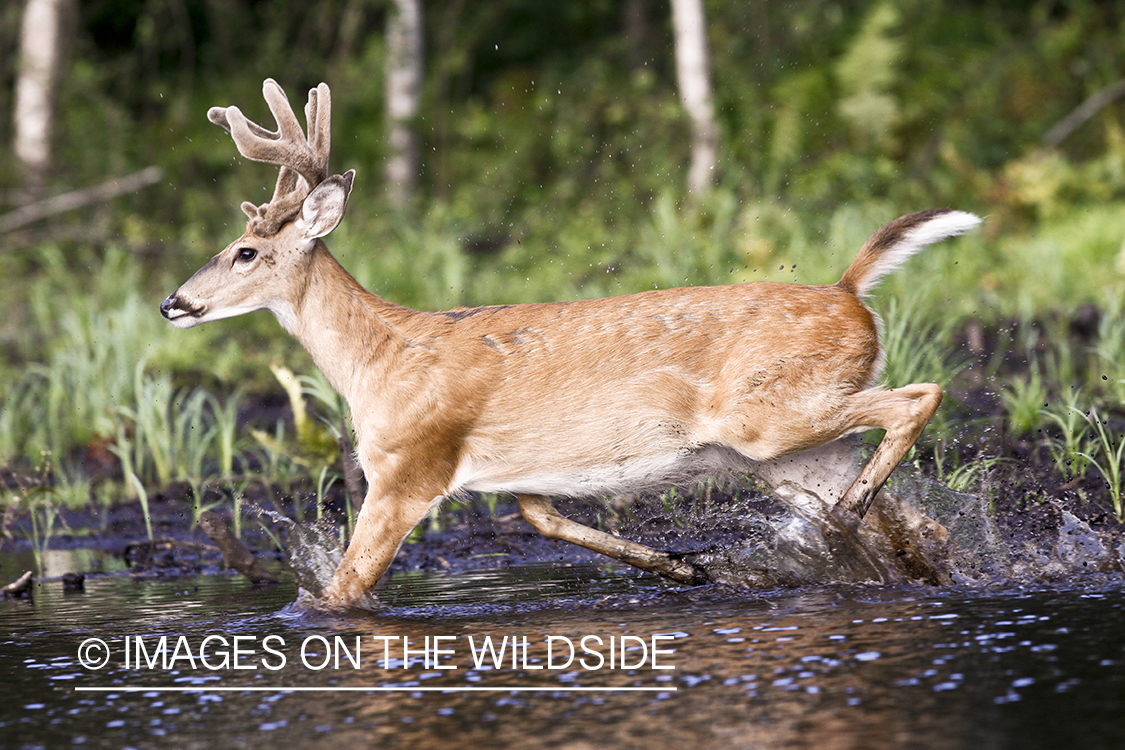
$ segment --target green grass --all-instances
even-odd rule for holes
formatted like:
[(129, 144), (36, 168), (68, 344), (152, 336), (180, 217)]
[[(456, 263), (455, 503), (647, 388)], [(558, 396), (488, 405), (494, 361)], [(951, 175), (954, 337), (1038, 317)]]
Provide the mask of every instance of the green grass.
[(957, 492), (969, 492), (979, 489), (989, 474), (1007, 459), (995, 456), (961, 463), (947, 473), (943, 473), (939, 468), (938, 476), (941, 482), (951, 489)]
[[(1095, 360), (1092, 373), (1092, 378), (1107, 401), (1120, 407), (1125, 407), (1125, 305), (1123, 301), (1124, 291), (1107, 293), (1101, 309), (1101, 316), (1099, 320), (1098, 339), (1094, 350)], [(1125, 264), (1125, 249), (1118, 261), (1119, 266)]]
[(29, 541), (39, 576), (45, 572), (44, 556), (58, 528), (67, 529), (63, 510), (80, 509), (85, 505), (89, 491), (89, 482), (81, 473), (67, 467), (55, 466), (48, 455), (44, 455), (32, 474), (12, 473), (11, 482), (0, 485), (0, 549), (5, 539), (14, 536), (17, 525), (26, 519), (23, 534)]
[(1038, 363), (1033, 360), (1029, 373), (1013, 376), (1003, 388), (1000, 395), (1006, 412), (1006, 423), (1009, 431), (1018, 435), (1026, 435), (1039, 430), (1044, 420), (1044, 410), (1048, 405), (1049, 394)]
[(1089, 423), (1086, 417), (1086, 397), (1081, 388), (1074, 387), (1063, 392), (1060, 401), (1056, 407), (1047, 406), (1041, 412), (1046, 422), (1053, 424), (1058, 433), (1047, 436), (1047, 442), (1056, 467), (1062, 477), (1068, 481), (1085, 476), (1088, 465), (1085, 455), (1091, 449), (1091, 439), (1089, 433)]
[(1100, 473), (1106, 484), (1116, 517), (1120, 521), (1125, 519), (1125, 502), (1123, 502), (1123, 477), (1125, 454), (1125, 432), (1118, 433), (1110, 428), (1109, 421), (1093, 407), (1086, 417), (1092, 428), (1096, 452), (1080, 453)]

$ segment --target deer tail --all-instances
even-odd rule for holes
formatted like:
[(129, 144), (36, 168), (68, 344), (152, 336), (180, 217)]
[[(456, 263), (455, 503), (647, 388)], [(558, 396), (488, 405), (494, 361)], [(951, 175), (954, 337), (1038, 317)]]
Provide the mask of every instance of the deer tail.
[(867, 296), (884, 275), (892, 271), (925, 246), (962, 234), (978, 225), (982, 220), (973, 214), (947, 209), (932, 209), (902, 216), (876, 231), (863, 246), (836, 286), (859, 297)]

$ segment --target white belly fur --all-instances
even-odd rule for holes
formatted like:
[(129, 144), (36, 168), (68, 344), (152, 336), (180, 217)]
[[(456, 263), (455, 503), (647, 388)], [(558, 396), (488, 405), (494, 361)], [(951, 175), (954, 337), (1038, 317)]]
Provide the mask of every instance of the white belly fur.
[(752, 470), (755, 462), (730, 449), (709, 444), (693, 451), (678, 451), (635, 457), (610, 464), (563, 468), (554, 470), (513, 472), (503, 461), (466, 457), (459, 466), (451, 483), (449, 495), (461, 491), (530, 494), (563, 497), (577, 497), (611, 495), (684, 485), (693, 481), (727, 472)]

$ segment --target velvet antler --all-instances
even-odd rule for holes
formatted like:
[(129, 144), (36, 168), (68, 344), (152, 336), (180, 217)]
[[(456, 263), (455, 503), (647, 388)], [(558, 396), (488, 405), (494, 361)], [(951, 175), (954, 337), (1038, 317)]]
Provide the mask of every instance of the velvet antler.
[(248, 119), (235, 106), (210, 108), (208, 118), (225, 129), (231, 134), (240, 153), (251, 160), (279, 165), (280, 171), (273, 196), (268, 203), (258, 206), (244, 201), (242, 208), (250, 218), (251, 229), (259, 236), (267, 237), (277, 233), (281, 226), (295, 215), (310, 192), (327, 177), (330, 145), (331, 98), (328, 86), (322, 82), (316, 89), (310, 90), (305, 110), (308, 133), (306, 137), (282, 88), (274, 79), (267, 79), (263, 86), (263, 94), (278, 126), (278, 131), (270, 131)]

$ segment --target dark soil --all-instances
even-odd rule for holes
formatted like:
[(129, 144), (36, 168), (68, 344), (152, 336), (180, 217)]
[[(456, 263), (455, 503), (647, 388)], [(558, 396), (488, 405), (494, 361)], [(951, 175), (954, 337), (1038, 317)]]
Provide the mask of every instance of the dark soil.
[[(136, 501), (106, 509), (63, 513), (48, 546), (53, 549), (84, 547), (102, 549), (125, 560), (133, 577), (174, 576), (222, 572), (223, 564), (217, 549), (198, 527), (192, 528), (190, 491), (177, 485), (150, 500), (154, 542), (149, 542), (140, 505)], [(501, 502), (490, 515), (482, 502), (463, 501), (449, 504), (440, 516), (441, 528), (429, 528), (427, 520), (402, 547), (391, 570), (457, 571), (545, 563), (596, 563), (609, 561), (587, 550), (540, 536), (520, 515), (514, 502)], [(1104, 502), (1080, 498), (1083, 490), (1090, 499), (1105, 491), (1092, 476), (1080, 484), (1064, 486), (1050, 467), (1034, 461), (1014, 459), (995, 468), (982, 489), (991, 499), (1003, 541), (1013, 549), (1041, 549), (1046, 555), (1057, 538), (1065, 510), (1090, 526), (1113, 549), (1125, 541), (1125, 531)], [(685, 497), (678, 501), (685, 514), (673, 519), (653, 497), (615, 506), (596, 500), (568, 500), (557, 503), (561, 512), (577, 521), (608, 530), (620, 530), (623, 536), (660, 548), (689, 552), (733, 542), (746, 519), (723, 513), (727, 502), (736, 499), (766, 514), (776, 509), (776, 501), (750, 490), (715, 492), (711, 498)], [(264, 562), (285, 560), (265, 528), (284, 544), (288, 526), (256, 511), (264, 507), (294, 518), (293, 502), (271, 502), (279, 493), (259, 487), (243, 499), (243, 540)], [(30, 528), (26, 518), (11, 524), (10, 535), (0, 546), (0, 553), (31, 549)], [(336, 493), (325, 508), (325, 519), (342, 519), (343, 498)], [(0, 584), (23, 573), (10, 568), (10, 561), (0, 569)], [(311, 522), (316, 509), (306, 506), (303, 516)], [(217, 511), (230, 521), (230, 503)]]

